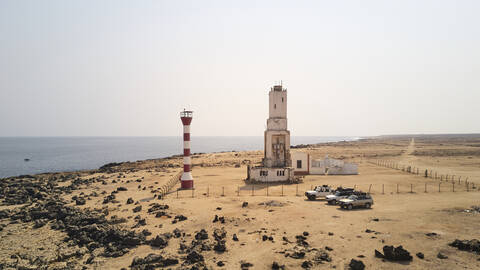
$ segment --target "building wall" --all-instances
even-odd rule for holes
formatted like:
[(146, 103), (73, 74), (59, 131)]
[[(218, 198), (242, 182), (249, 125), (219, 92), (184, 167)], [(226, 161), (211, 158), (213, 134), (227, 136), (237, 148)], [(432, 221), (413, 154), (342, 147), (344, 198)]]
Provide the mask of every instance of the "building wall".
[(278, 168), (256, 167), (248, 167), (249, 172), (248, 174), (251, 180), (261, 182), (273, 182), (286, 181), (293, 180), (294, 171), (293, 168)]
[[(309, 154), (302, 152), (301, 152), (296, 151), (292, 152), (292, 166), (294, 170), (295, 175), (308, 175), (309, 173), (310, 161)], [(302, 167), (298, 169), (298, 161), (300, 161)]]
[(339, 160), (326, 157), (325, 159), (321, 160), (317, 159), (315, 160), (311, 160), (310, 174), (314, 174), (343, 175), (358, 174), (358, 168), (357, 164), (349, 163), (344, 162), (343, 160)]

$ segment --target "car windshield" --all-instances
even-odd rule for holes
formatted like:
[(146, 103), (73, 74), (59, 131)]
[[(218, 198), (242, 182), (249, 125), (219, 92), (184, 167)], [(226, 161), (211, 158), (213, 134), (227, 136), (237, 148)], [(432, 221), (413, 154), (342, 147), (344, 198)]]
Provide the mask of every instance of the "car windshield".
[(356, 200), (357, 198), (357, 196), (356, 195), (352, 195), (347, 198), (351, 200)]
[(341, 196), (342, 193), (338, 191), (335, 193), (335, 196)]

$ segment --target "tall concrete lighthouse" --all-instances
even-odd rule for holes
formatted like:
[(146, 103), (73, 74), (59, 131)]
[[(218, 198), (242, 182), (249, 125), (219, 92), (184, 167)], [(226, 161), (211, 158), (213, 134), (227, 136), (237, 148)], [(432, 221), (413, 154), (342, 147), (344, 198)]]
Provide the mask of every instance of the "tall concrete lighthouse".
[(270, 89), (269, 96), (269, 117), (267, 120), (267, 128), (264, 133), (264, 157), (260, 166), (247, 166), (247, 179), (253, 181), (266, 182), (295, 181), (290, 152), (290, 132), (287, 127), (287, 90), (281, 85), (275, 85)]
[(181, 120), (183, 124), (183, 136), (184, 156), (183, 160), (184, 166), (184, 171), (181, 177), (181, 189), (193, 189), (193, 178), (191, 174), (191, 168), (190, 145), (190, 126), (192, 119), (193, 115), (193, 111), (187, 111), (184, 109), (180, 114)]

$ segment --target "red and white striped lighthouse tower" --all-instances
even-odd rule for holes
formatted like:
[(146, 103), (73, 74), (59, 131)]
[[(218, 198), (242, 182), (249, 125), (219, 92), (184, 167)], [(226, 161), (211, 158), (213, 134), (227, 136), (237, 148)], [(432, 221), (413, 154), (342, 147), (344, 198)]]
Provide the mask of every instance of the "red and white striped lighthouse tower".
[(187, 111), (184, 109), (180, 114), (181, 120), (183, 124), (183, 130), (184, 130), (183, 134), (184, 156), (183, 160), (184, 166), (184, 171), (181, 177), (181, 189), (193, 189), (193, 178), (191, 174), (191, 168), (190, 145), (190, 125), (192, 120), (193, 112), (191, 111)]

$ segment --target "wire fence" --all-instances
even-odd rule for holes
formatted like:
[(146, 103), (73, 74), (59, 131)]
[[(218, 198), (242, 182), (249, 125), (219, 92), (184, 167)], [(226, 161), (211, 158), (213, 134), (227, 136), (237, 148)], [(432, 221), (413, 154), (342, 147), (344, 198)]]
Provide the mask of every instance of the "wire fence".
[(474, 181), (469, 181), (469, 177), (451, 174), (443, 174), (433, 170), (432, 169), (416, 167), (415, 166), (402, 164), (393, 161), (385, 160), (378, 160), (374, 161), (370, 161), (369, 163), (384, 167), (402, 171), (407, 173), (412, 174), (426, 178), (437, 180), (441, 182), (446, 182), (455, 183), (459, 185), (464, 184), (468, 190), (469, 185), (474, 187), (475, 185)]
[[(196, 198), (219, 197), (244, 197), (255, 196), (272, 197), (305, 196), (306, 190), (313, 190), (315, 186), (311, 185), (301, 184), (250, 184), (242, 186), (202, 186), (186, 190), (178, 189), (171, 192), (166, 196), (169, 198)], [(413, 183), (397, 184), (393, 183), (385, 184), (361, 184), (353, 186), (355, 190), (378, 195), (409, 194), (428, 193), (451, 192), (465, 192), (480, 191), (474, 184), (468, 183), (464, 185), (459, 185), (454, 182), (451, 183), (440, 182), (436, 183)], [(343, 187), (352, 187), (352, 186), (335, 185), (337, 186), (330, 186), (334, 188)]]

